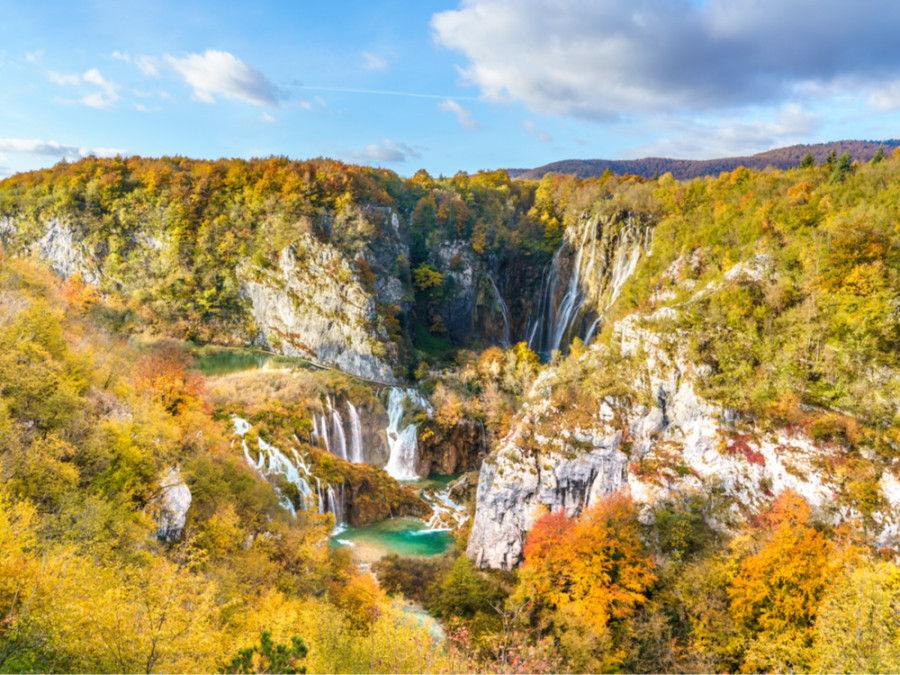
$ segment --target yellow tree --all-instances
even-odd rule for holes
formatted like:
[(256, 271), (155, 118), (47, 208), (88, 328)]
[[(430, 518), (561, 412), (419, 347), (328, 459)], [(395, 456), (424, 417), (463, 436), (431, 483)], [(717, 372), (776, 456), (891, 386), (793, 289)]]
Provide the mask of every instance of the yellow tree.
[(803, 498), (787, 490), (777, 501), (767, 519), (767, 530), (763, 547), (756, 553), (745, 558), (728, 590), (733, 618), (742, 626), (749, 638), (749, 646), (745, 655), (744, 669), (751, 673), (761, 670), (808, 670), (811, 664), (815, 622), (819, 604), (840, 562), (836, 556), (836, 547), (812, 526), (809, 506)]
[(617, 631), (646, 599), (646, 593), (655, 579), (652, 564), (641, 543), (636, 511), (630, 497), (615, 493), (598, 502), (575, 520), (561, 512), (549, 514), (538, 520), (527, 539), (519, 591), (553, 611), (553, 622), (561, 631), (562, 647), (576, 667), (612, 669), (625, 657), (618, 645)]

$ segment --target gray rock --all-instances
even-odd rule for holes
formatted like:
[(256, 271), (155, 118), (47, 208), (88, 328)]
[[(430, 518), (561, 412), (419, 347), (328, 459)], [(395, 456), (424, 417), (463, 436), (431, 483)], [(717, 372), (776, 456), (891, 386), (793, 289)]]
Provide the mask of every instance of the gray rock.
[(76, 238), (75, 233), (71, 225), (58, 219), (52, 219), (49, 223), (45, 234), (35, 245), (35, 249), (39, 257), (46, 261), (55, 272), (65, 278), (69, 278), (79, 273), (85, 282), (95, 285), (99, 285), (101, 281), (101, 274), (96, 265), (90, 263), (83, 246)]
[(157, 539), (162, 542), (170, 542), (180, 537), (186, 521), (186, 516), (191, 504), (192, 498), (190, 490), (184, 481), (178, 468), (173, 466), (168, 473), (161, 481), (161, 491), (151, 505), (154, 517), (157, 524)]
[(382, 357), (388, 353), (387, 337), (376, 325), (375, 299), (360, 283), (348, 259), (332, 246), (319, 242), (309, 235), (305, 235), (281, 252), (279, 267), (275, 270), (261, 268), (245, 263), (237, 269), (244, 294), (250, 299), (252, 316), (263, 333), (261, 341), (263, 346), (286, 355), (302, 357), (324, 366), (332, 367), (356, 376), (388, 384), (396, 383), (392, 368)]

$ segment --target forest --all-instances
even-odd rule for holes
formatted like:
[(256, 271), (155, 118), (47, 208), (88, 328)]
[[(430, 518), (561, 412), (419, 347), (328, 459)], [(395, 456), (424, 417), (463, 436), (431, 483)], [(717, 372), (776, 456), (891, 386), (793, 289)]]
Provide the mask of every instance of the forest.
[[(885, 486), (900, 484), (900, 152), (860, 163), (846, 155), (785, 170), (736, 170), (688, 181), (611, 174), (585, 179), (549, 174), (537, 181), (513, 180), (504, 172), (412, 177), (331, 161), (92, 158), (7, 178), (0, 191), (0, 672), (900, 672), (900, 541), (879, 539), (890, 505)], [(484, 447), (471, 468), (465, 518), (452, 526), (453, 545), (438, 556), (387, 555), (361, 565), (349, 547), (335, 545), (336, 512), (312, 508), (285, 483), (265, 480), (251, 462), (271, 443), (297, 449), (320, 479), (355, 490), (354, 517), (376, 520), (433, 510), (414, 489), (373, 465), (335, 457), (316, 436), (325, 391), (378, 407), (372, 383), (305, 363), (233, 377), (202, 374), (196, 363), (203, 347), (258, 348), (264, 329), (252, 314), (241, 269), (277, 270), (288, 247), (307, 236), (350, 260), (352, 281), (376, 298), (366, 331), (377, 338), (397, 380), (421, 391), (431, 411), (404, 409), (419, 425), (419, 448), (468, 422), (480, 425)], [(522, 542), (522, 560), (510, 569), (481, 568), (466, 552), (478, 503), (474, 489), (481, 460), (499, 453), (541, 398), (557, 407), (553, 424), (530, 432), (568, 438), (607, 402), (615, 409), (660, 406), (639, 375), (642, 356), (621, 353), (622, 321), (658, 315), (675, 351), (697, 366), (692, 385), (700, 397), (721, 407), (733, 431), (720, 452), (766, 463), (751, 441), (774, 429), (804, 437), (823, 452), (815, 470), (839, 486), (827, 511), (792, 489), (765, 493), (765, 504), (723, 525), (730, 504), (722, 490), (687, 492), (648, 508), (625, 487), (567, 510), (543, 509)], [(541, 283), (586, 214), (622, 225), (637, 221), (653, 235), (634, 270), (606, 307), (582, 306), (561, 347), (540, 356), (526, 335)], [(36, 254), (50, 222), (70, 223), (86, 256), (60, 275)], [(176, 468), (192, 495), (184, 524), (170, 537), (159, 515), (168, 478)], [(455, 326), (465, 270), (495, 283), (505, 320), (479, 289), (470, 323)], [(630, 471), (658, 483), (691, 471), (677, 456), (667, 464), (654, 457), (629, 456)], [(749, 259), (766, 263), (765, 278), (739, 280), (728, 272)], [(397, 301), (381, 299), (381, 278), (399, 279)], [(234, 432), (236, 418), (254, 427), (242, 440)], [(465, 253), (440, 257), (448, 241)], [(391, 235), (389, 213), (398, 214), (399, 229)]]

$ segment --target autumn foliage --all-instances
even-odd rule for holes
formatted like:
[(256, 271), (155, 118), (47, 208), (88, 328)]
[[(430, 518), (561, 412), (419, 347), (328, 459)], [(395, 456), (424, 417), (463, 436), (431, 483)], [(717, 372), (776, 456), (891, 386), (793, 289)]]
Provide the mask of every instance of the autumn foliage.
[(557, 612), (560, 620), (571, 629), (574, 623), (599, 636), (606, 636), (616, 623), (632, 615), (637, 607), (646, 600), (648, 590), (655, 579), (652, 563), (645, 551), (640, 538), (636, 511), (630, 497), (615, 492), (588, 509), (578, 518), (570, 518), (563, 512), (550, 513), (540, 518), (529, 534), (525, 547), (525, 560), (522, 572), (522, 583), (537, 603)]

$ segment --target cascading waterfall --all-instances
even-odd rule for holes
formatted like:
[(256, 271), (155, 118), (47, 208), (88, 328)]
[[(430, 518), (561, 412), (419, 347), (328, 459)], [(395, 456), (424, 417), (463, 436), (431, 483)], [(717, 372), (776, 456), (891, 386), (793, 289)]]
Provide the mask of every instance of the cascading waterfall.
[(351, 432), (350, 461), (356, 463), (365, 463), (365, 453), (362, 438), (362, 431), (360, 418), (356, 407), (348, 400), (347, 402)]
[[(649, 242), (650, 228), (640, 229), (633, 216), (629, 216), (622, 227), (608, 234), (600, 231), (600, 219), (595, 216), (587, 223), (575, 252), (563, 295), (558, 304), (556, 299), (561, 291), (563, 269), (562, 254), (565, 248), (574, 244), (565, 239), (555, 254), (542, 279), (537, 310), (530, 318), (527, 334), (529, 347), (545, 357), (564, 346), (562, 340), (582, 334), (586, 343), (592, 339), (606, 312), (617, 300), (626, 282), (634, 272)], [(573, 330), (589, 297), (592, 305), (598, 305), (599, 314), (583, 334), (583, 324), (578, 332)]]
[(346, 437), (344, 432), (342, 419), (339, 412), (336, 410), (332, 410), (332, 420), (334, 432), (335, 446), (333, 454), (345, 460), (348, 460)]
[(386, 431), (390, 454), (385, 470), (389, 475), (399, 480), (407, 480), (419, 478), (415, 470), (417, 446), (417, 424), (409, 424), (401, 428), (405, 401), (409, 401), (427, 410), (430, 417), (432, 410), (430, 405), (415, 389), (409, 388), (405, 389), (392, 387), (389, 394), (388, 411), (389, 424)]
[(510, 332), (507, 306), (492, 276), (488, 273), (487, 277), (497, 298), (499, 307), (502, 315), (504, 326), (504, 332), (502, 341), (502, 345), (504, 348), (508, 348), (510, 344)]
[(349, 423), (349, 442), (342, 415), (333, 405), (331, 397), (326, 393), (325, 397), (326, 407), (326, 413), (320, 416), (313, 416), (313, 429), (310, 436), (311, 442), (315, 443), (321, 438), (325, 446), (326, 451), (342, 459), (355, 463), (366, 463), (366, 457), (365, 448), (363, 444), (361, 422), (358, 410), (348, 399), (347, 403)]
[[(261, 437), (257, 438), (260, 453), (257, 461), (252, 459), (245, 436), (252, 427), (246, 420), (233, 415), (236, 436), (241, 439), (245, 460), (267, 480), (274, 475), (282, 476), (286, 481), (296, 487), (299, 495), (301, 508), (322, 513), (330, 512), (334, 514), (336, 524), (343, 524), (343, 483), (341, 483), (340, 500), (336, 499), (334, 487), (326, 483), (324, 488), (319, 478), (312, 473), (309, 462), (295, 448), (290, 448), (292, 459), (279, 448), (267, 442)], [(280, 505), (296, 517), (296, 510), (294, 504), (277, 486), (273, 486), (279, 498)], [(311, 489), (310, 482), (314, 478), (316, 482), (316, 490)]]

